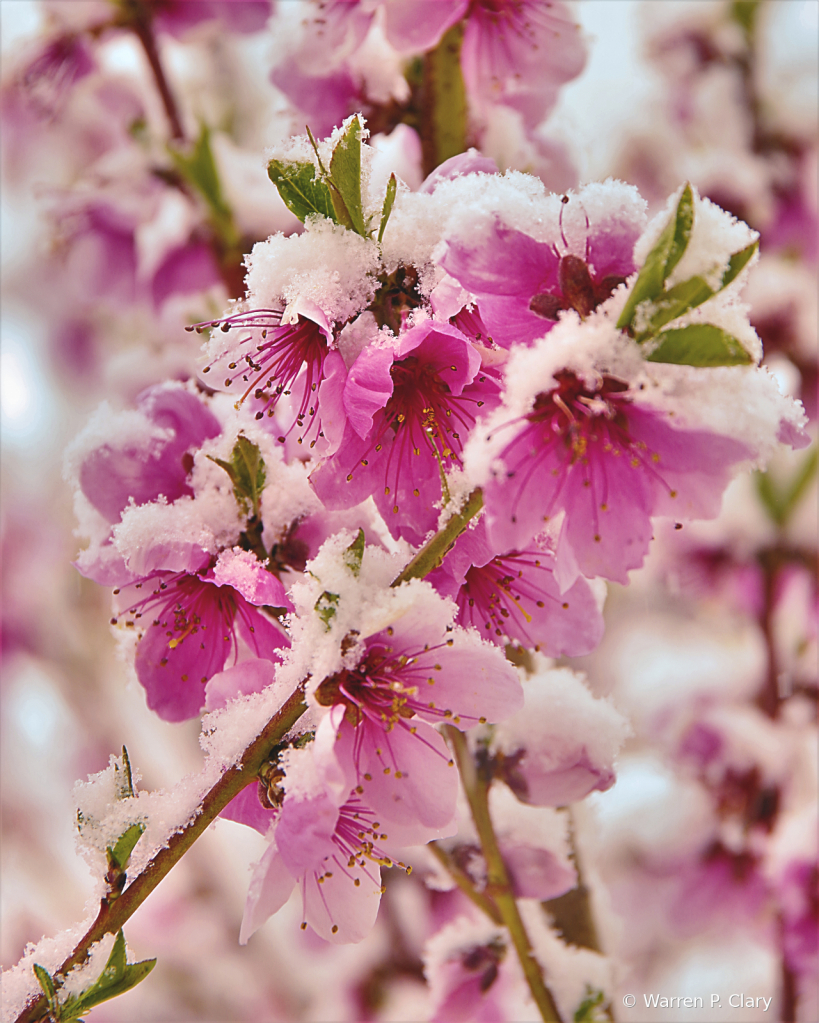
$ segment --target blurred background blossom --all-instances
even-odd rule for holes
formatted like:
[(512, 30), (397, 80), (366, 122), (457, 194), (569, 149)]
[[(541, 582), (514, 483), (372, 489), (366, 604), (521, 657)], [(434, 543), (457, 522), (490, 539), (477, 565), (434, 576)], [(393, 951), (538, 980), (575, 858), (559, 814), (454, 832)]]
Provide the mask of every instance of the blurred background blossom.
[[(156, 0), (149, 20), (128, 0), (5, 0), (2, 4), (2, 571), (2, 965), (15, 964), (28, 941), (73, 925), (93, 891), (89, 871), (74, 850), (73, 782), (101, 769), (124, 741), (148, 788), (168, 787), (199, 765), (197, 727), (158, 721), (117, 655), (109, 629), (108, 594), (71, 567), (78, 554), (70, 492), (62, 477), (63, 451), (101, 401), (127, 408), (146, 387), (188, 374), (199, 340), (183, 327), (217, 316), (243, 290), (243, 253), (272, 233), (302, 230), (267, 178), (262, 152), (308, 122), (319, 138), (356, 109), (367, 116), (385, 181), (391, 169), (416, 189), (430, 170), (423, 133), (423, 93), (414, 56), (465, 20), (462, 57), (472, 144), (500, 167), (535, 172), (555, 192), (611, 176), (636, 184), (654, 213), (683, 179), (761, 233), (761, 255), (744, 296), (780, 389), (802, 400), (811, 418), (812, 447), (780, 456), (768, 472), (735, 481), (716, 521), (658, 528), (650, 556), (627, 588), (609, 583), (605, 636), (593, 654), (561, 660), (586, 672), (595, 695), (609, 695), (634, 728), (619, 761), (617, 783), (575, 808), (572, 826), (596, 915), (599, 946), (614, 959), (614, 1007), (619, 1020), (678, 1020), (680, 1010), (622, 1006), (628, 991), (724, 997), (720, 1020), (814, 1020), (819, 1016), (817, 936), (817, 582), (816, 578), (817, 114), (817, 0), (584, 0), (571, 7), (522, 0), (538, 33), (556, 16), (580, 26), (559, 52), (523, 38), (519, 53), (493, 49), (493, 2), (405, 0), (371, 3)], [(473, 1019), (472, 991), (489, 980), (504, 1012), (514, 1012), (516, 984), (488, 930), (479, 956), (465, 946), (457, 924), (468, 904), (429, 869), (408, 877), (388, 872), (377, 926), (361, 945), (337, 947), (298, 929), (299, 908), (291, 901), (246, 948), (237, 944), (249, 864), (265, 848), (261, 836), (219, 820), (134, 918), (127, 934), (137, 957), (159, 956), (152, 981), (92, 1012), (93, 1021)], [(725, 1005), (733, 991), (775, 999), (772, 1011)], [(571, 905), (557, 897), (548, 906), (559, 928)]]

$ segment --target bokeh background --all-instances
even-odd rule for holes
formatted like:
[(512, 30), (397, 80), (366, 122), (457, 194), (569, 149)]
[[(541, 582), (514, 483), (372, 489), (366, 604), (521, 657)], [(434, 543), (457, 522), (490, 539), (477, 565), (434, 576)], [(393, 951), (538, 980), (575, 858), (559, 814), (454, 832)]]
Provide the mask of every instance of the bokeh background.
[[(286, 0), (243, 23), (211, 17), (173, 19), (156, 35), (187, 137), (208, 125), (233, 236), (195, 189), (175, 187), (167, 154), (168, 122), (154, 78), (134, 33), (99, 29), (101, 2), (2, 0), (2, 568), (2, 966), (13, 966), (28, 943), (82, 919), (92, 880), (74, 845), (73, 783), (103, 768), (124, 742), (146, 788), (169, 787), (200, 764), (197, 723), (170, 725), (154, 717), (117, 655), (108, 625), (110, 595), (71, 568), (77, 549), (71, 491), (62, 476), (63, 450), (101, 401), (123, 409), (150, 383), (191, 372), (198, 341), (183, 325), (220, 313), (242, 276), (237, 253), (274, 231), (298, 227), (265, 177), (263, 149), (320, 115), (282, 73), (309, 4)], [(722, 998), (721, 1021), (817, 1020), (816, 767), (817, 624), (816, 440), (808, 450), (781, 456), (767, 473), (736, 481), (716, 522), (658, 529), (651, 557), (626, 588), (610, 584), (604, 641), (593, 655), (575, 661), (596, 693), (609, 694), (634, 725), (612, 790), (592, 795), (577, 811), (578, 839), (604, 950), (616, 960), (618, 1020), (679, 1020), (679, 1010), (645, 1009), (642, 992)], [(571, 8), (588, 43), (583, 73), (563, 84), (548, 117), (530, 133), (507, 107), (482, 122), (475, 141), (501, 166), (537, 171), (554, 191), (613, 175), (636, 184), (655, 211), (684, 179), (760, 231), (762, 256), (746, 290), (752, 318), (781, 387), (804, 401), (816, 436), (818, 0), (583, 0)], [(149, 983), (89, 1014), (94, 1021), (427, 1020), (421, 946), (442, 898), (417, 880), (390, 877), (378, 927), (362, 945), (336, 948), (297, 930), (297, 907), (286, 907), (243, 949), (237, 942), (249, 868), (265, 843), (248, 829), (220, 820), (131, 920), (127, 938), (137, 957), (160, 959)], [(366, 50), (343, 65), (379, 111), (394, 103), (404, 66), (382, 38), (368, 38)], [(403, 127), (376, 139), (384, 160), (416, 188), (422, 178), (417, 150)], [(726, 1005), (732, 993), (775, 998), (771, 1010)], [(639, 999), (631, 1010), (621, 1000), (630, 991)]]

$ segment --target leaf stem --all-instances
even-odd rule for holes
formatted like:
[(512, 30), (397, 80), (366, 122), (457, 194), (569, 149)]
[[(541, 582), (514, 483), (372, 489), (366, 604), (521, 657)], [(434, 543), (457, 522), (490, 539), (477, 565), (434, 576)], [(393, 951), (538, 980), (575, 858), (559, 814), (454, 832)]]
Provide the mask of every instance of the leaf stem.
[(502, 856), (489, 811), (488, 796), (491, 781), (486, 772), (477, 767), (469, 751), (465, 734), (451, 725), (445, 725), (443, 729), (454, 755), (469, 804), (474, 824), (479, 837), (487, 868), (487, 880), (486, 891), (496, 905), (503, 923), (509, 932), (528, 986), (544, 1023), (560, 1023), (560, 1016), (552, 995), (544, 981), (540, 967), (533, 955), (532, 947), (514, 896), (510, 878)]

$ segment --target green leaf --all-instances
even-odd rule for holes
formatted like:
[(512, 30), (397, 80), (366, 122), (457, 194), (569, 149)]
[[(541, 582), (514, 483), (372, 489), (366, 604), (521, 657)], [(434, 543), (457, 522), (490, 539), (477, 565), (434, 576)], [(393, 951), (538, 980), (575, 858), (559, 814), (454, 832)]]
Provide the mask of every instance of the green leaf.
[(573, 1017), (575, 1023), (594, 1023), (599, 1020), (603, 1020), (609, 1018), (597, 1011), (603, 1004), (605, 997), (603, 990), (596, 990), (587, 984), (586, 987), (586, 997), (580, 1004)]
[(130, 826), (117, 841), (113, 847), (108, 847), (109, 859), (113, 861), (120, 870), (125, 870), (128, 865), (132, 851), (145, 830), (145, 824), (138, 822)]
[(121, 800), (134, 797), (134, 791), (131, 767), (128, 755), (127, 749), (123, 744), (121, 759), (121, 764), (114, 761), (116, 796), (117, 800)]
[(360, 572), (365, 546), (365, 534), (363, 528), (360, 528), (356, 538), (344, 552), (343, 559), (346, 565), (357, 578)]
[(329, 187), (317, 174), (315, 166), (311, 163), (284, 162), (272, 159), (268, 165), (268, 175), (277, 188), (284, 203), (303, 223), (308, 216), (317, 214), (339, 223), (334, 210)]
[(651, 337), (665, 324), (702, 304), (723, 289), (735, 279), (757, 251), (759, 241), (755, 241), (745, 248), (732, 255), (715, 291), (701, 276), (695, 276), (674, 286), (655, 302), (645, 328), (636, 335), (639, 342)]
[(208, 207), (213, 225), (222, 239), (230, 245), (238, 244), (239, 238), (233, 220), (232, 210), (223, 195), (210, 140), (211, 136), (209, 126), (202, 124), (199, 135), (191, 149), (186, 152), (170, 146), (168, 150), (177, 170), (188, 183), (201, 195)]
[(324, 591), (319, 597), (315, 603), (314, 608), (323, 622), (327, 631), (331, 629), (331, 621), (336, 614), (338, 608), (339, 594), (333, 593), (329, 591)]
[(758, 494), (771, 518), (780, 528), (784, 527), (810, 484), (819, 464), (819, 449), (815, 445), (807, 454), (801, 465), (788, 485), (781, 487), (776, 485), (770, 472), (759, 472), (755, 474)]
[(378, 242), (381, 243), (394, 203), (397, 191), (397, 178), (393, 172), (390, 177), (387, 187), (382, 210), (380, 225), (378, 233)]
[(692, 188), (687, 182), (681, 194), (674, 217), (672, 217), (647, 257), (616, 326), (621, 330), (631, 325), (638, 305), (642, 302), (655, 300), (662, 292), (665, 282), (682, 257), (688, 244), (693, 226), (694, 214)]
[(122, 994), (134, 987), (149, 974), (156, 964), (156, 959), (147, 960), (133, 964), (127, 964), (125, 941), (123, 931), (119, 930), (105, 969), (95, 984), (76, 999), (71, 999), (63, 1008), (62, 1020), (76, 1019), (80, 1014), (105, 1001)]
[(338, 222), (362, 236), (366, 235), (361, 193), (361, 134), (363, 126), (357, 114), (350, 122), (349, 126), (336, 145), (330, 163), (331, 197)]
[(657, 345), (646, 358), (650, 362), (681, 364), (702, 367), (708, 367), (750, 364), (754, 360), (738, 340), (717, 326), (710, 324), (693, 324), (682, 328), (669, 330), (662, 333), (655, 339)]
[(759, 243), (758, 239), (742, 249), (735, 253), (730, 257), (728, 267), (722, 277), (719, 290), (723, 289), (734, 280), (750, 261), (758, 249)]
[(226, 471), (233, 485), (235, 499), (245, 514), (251, 513), (257, 518), (260, 514), (260, 497), (266, 481), (266, 466), (257, 446), (240, 433), (234, 446), (230, 462), (208, 455), (210, 459)]
[(35, 963), (32, 967), (48, 1003), (50, 1012), (55, 1016), (58, 1011), (58, 1006), (54, 984), (50, 974), (45, 968)]

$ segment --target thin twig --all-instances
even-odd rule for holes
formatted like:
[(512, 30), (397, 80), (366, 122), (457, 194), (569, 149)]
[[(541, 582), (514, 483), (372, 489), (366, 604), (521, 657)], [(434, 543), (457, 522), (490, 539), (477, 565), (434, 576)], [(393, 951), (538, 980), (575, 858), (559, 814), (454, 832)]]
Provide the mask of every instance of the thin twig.
[(453, 751), (487, 866), (487, 892), (496, 905), (514, 946), (528, 986), (544, 1023), (560, 1023), (560, 1016), (552, 994), (545, 983), (540, 966), (533, 956), (532, 947), (514, 896), (511, 881), (498, 844), (488, 807), (488, 793), (491, 782), (482, 771), (478, 770), (469, 751), (465, 734), (453, 726), (445, 724), (444, 731)]

